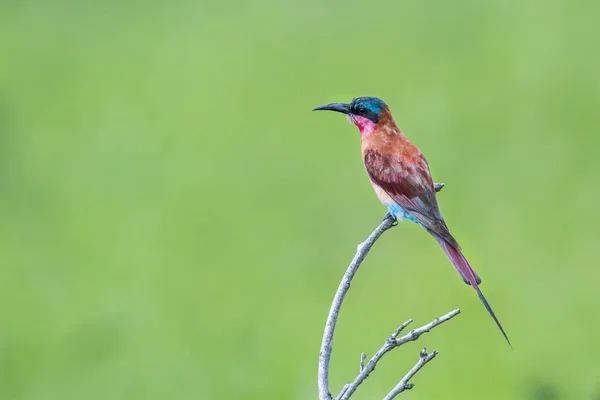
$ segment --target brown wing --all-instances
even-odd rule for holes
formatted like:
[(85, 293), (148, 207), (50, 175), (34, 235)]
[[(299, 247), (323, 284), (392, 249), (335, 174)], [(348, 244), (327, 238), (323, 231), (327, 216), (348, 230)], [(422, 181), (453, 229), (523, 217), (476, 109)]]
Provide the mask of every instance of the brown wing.
[(419, 153), (408, 162), (399, 157), (382, 153), (373, 149), (367, 149), (364, 153), (364, 162), (370, 179), (379, 186), (400, 206), (426, 229), (431, 233), (445, 240), (459, 251), (459, 245), (450, 233), (444, 221), (439, 209), (433, 183), (430, 174), (427, 162), (423, 156)]

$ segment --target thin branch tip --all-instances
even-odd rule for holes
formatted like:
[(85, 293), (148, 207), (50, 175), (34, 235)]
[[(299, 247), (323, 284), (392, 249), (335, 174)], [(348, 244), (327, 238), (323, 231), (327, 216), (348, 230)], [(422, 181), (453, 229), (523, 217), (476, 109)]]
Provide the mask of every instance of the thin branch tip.
[(413, 322), (413, 319), (408, 319), (408, 320), (401, 324), (390, 337), (390, 340), (392, 340), (396, 339), (399, 335), (407, 326)]
[(400, 381), (388, 394), (383, 400), (390, 400), (394, 398), (403, 391), (412, 389), (415, 385), (409, 382), (409, 380), (430, 361), (439, 353), (436, 349), (431, 353), (427, 353), (426, 348), (424, 346), (420, 353), (419, 361), (415, 365)]
[(362, 354), (361, 352), (360, 367), (359, 372), (362, 372), (364, 368), (364, 363), (367, 356), (367, 354), (363, 352)]

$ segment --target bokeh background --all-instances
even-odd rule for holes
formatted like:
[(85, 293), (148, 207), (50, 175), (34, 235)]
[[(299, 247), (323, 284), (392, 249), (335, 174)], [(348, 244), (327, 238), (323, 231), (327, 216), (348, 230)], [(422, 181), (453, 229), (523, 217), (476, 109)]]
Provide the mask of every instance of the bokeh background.
[(483, 289), (514, 343), (511, 351), (473, 292), (459, 278), (433, 239), (408, 221), (383, 235), (357, 275), (340, 317), (332, 359), (332, 392), (356, 375), (361, 351), (372, 354), (399, 323), (410, 317), (419, 325), (458, 307), (463, 314), (420, 340), (388, 355), (356, 394), (355, 399), (382, 398), (417, 360), (420, 347), (438, 348), (441, 355), (414, 379), (415, 388), (402, 399), (600, 399), (600, 336), (598, 271), (600, 76), (600, 2), (543, 0), (422, 2), (418, 1), (180, 1), (38, 1), (2, 2), (0, 19), (0, 399), (315, 399), (317, 361), (323, 326), (334, 291), (357, 246), (381, 220), (385, 211), (373, 194), (360, 160), (359, 133), (338, 114), (310, 112), (314, 106), (372, 94), (387, 100), (401, 128), (427, 155), (435, 180), (447, 183), (439, 198), (447, 221), (484, 281)]

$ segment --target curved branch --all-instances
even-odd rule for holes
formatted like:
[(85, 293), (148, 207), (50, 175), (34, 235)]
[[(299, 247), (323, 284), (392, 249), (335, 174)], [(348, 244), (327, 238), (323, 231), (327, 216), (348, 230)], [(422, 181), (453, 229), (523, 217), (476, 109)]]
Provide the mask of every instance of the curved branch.
[(329, 389), (328, 375), (333, 341), (333, 336), (340, 309), (345, 296), (350, 286), (351, 281), (362, 262), (377, 239), (387, 230), (392, 227), (395, 220), (390, 214), (386, 214), (384, 220), (366, 240), (358, 245), (356, 254), (349, 266), (340, 283), (329, 312), (322, 341), (319, 359), (318, 379), (319, 397), (322, 400), (331, 400), (332, 398)]
[[(371, 248), (377, 240), (385, 231), (394, 226), (395, 218), (388, 213), (382, 222), (365, 241), (358, 245), (356, 254), (346, 271), (335, 295), (329, 312), (324, 332), (319, 356), (318, 383), (319, 396), (320, 400), (333, 400), (329, 388), (329, 368), (333, 342), (333, 336), (342, 303), (349, 288), (352, 279)], [(373, 369), (374, 365), (372, 367), (356, 385), (346, 385), (338, 397), (340, 400), (344, 399), (348, 399), (360, 384)], [(361, 362), (361, 370), (357, 379), (368, 370), (372, 360), (363, 368)], [(444, 187), (444, 183), (435, 183), (435, 191), (438, 192)], [(401, 330), (397, 330), (396, 338), (400, 331)], [(413, 340), (420, 336), (421, 332)], [(407, 321), (406, 325), (411, 322)]]

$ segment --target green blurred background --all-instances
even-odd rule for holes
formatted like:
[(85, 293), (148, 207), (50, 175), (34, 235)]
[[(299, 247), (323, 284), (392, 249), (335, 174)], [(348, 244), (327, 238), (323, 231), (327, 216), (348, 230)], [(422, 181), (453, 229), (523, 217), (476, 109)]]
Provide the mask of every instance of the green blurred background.
[(591, 1), (389, 1), (373, 3), (354, 1), (128, 2), (29, 1), (2, 2), (0, 16), (0, 399), (316, 399), (317, 358), (325, 319), (335, 289), (357, 246), (385, 215), (363, 172), (357, 131), (339, 115), (310, 112), (314, 106), (371, 94), (387, 100), (401, 128), (427, 155), (435, 180), (448, 184), (439, 195), (446, 220), (484, 281), (483, 289), (515, 345), (511, 351), (471, 289), (463, 284), (433, 239), (412, 223), (404, 223), (383, 235), (358, 274), (342, 310), (334, 346), (331, 380), (334, 393), (357, 374), (360, 351), (372, 354), (399, 323), (412, 316), (419, 325), (458, 307), (462, 315), (386, 358), (356, 394), (355, 399), (381, 399), (416, 361), (421, 346), (440, 349), (440, 356), (414, 379), (415, 388), (402, 399), (600, 399), (598, 228), (600, 91), (600, 3)]

